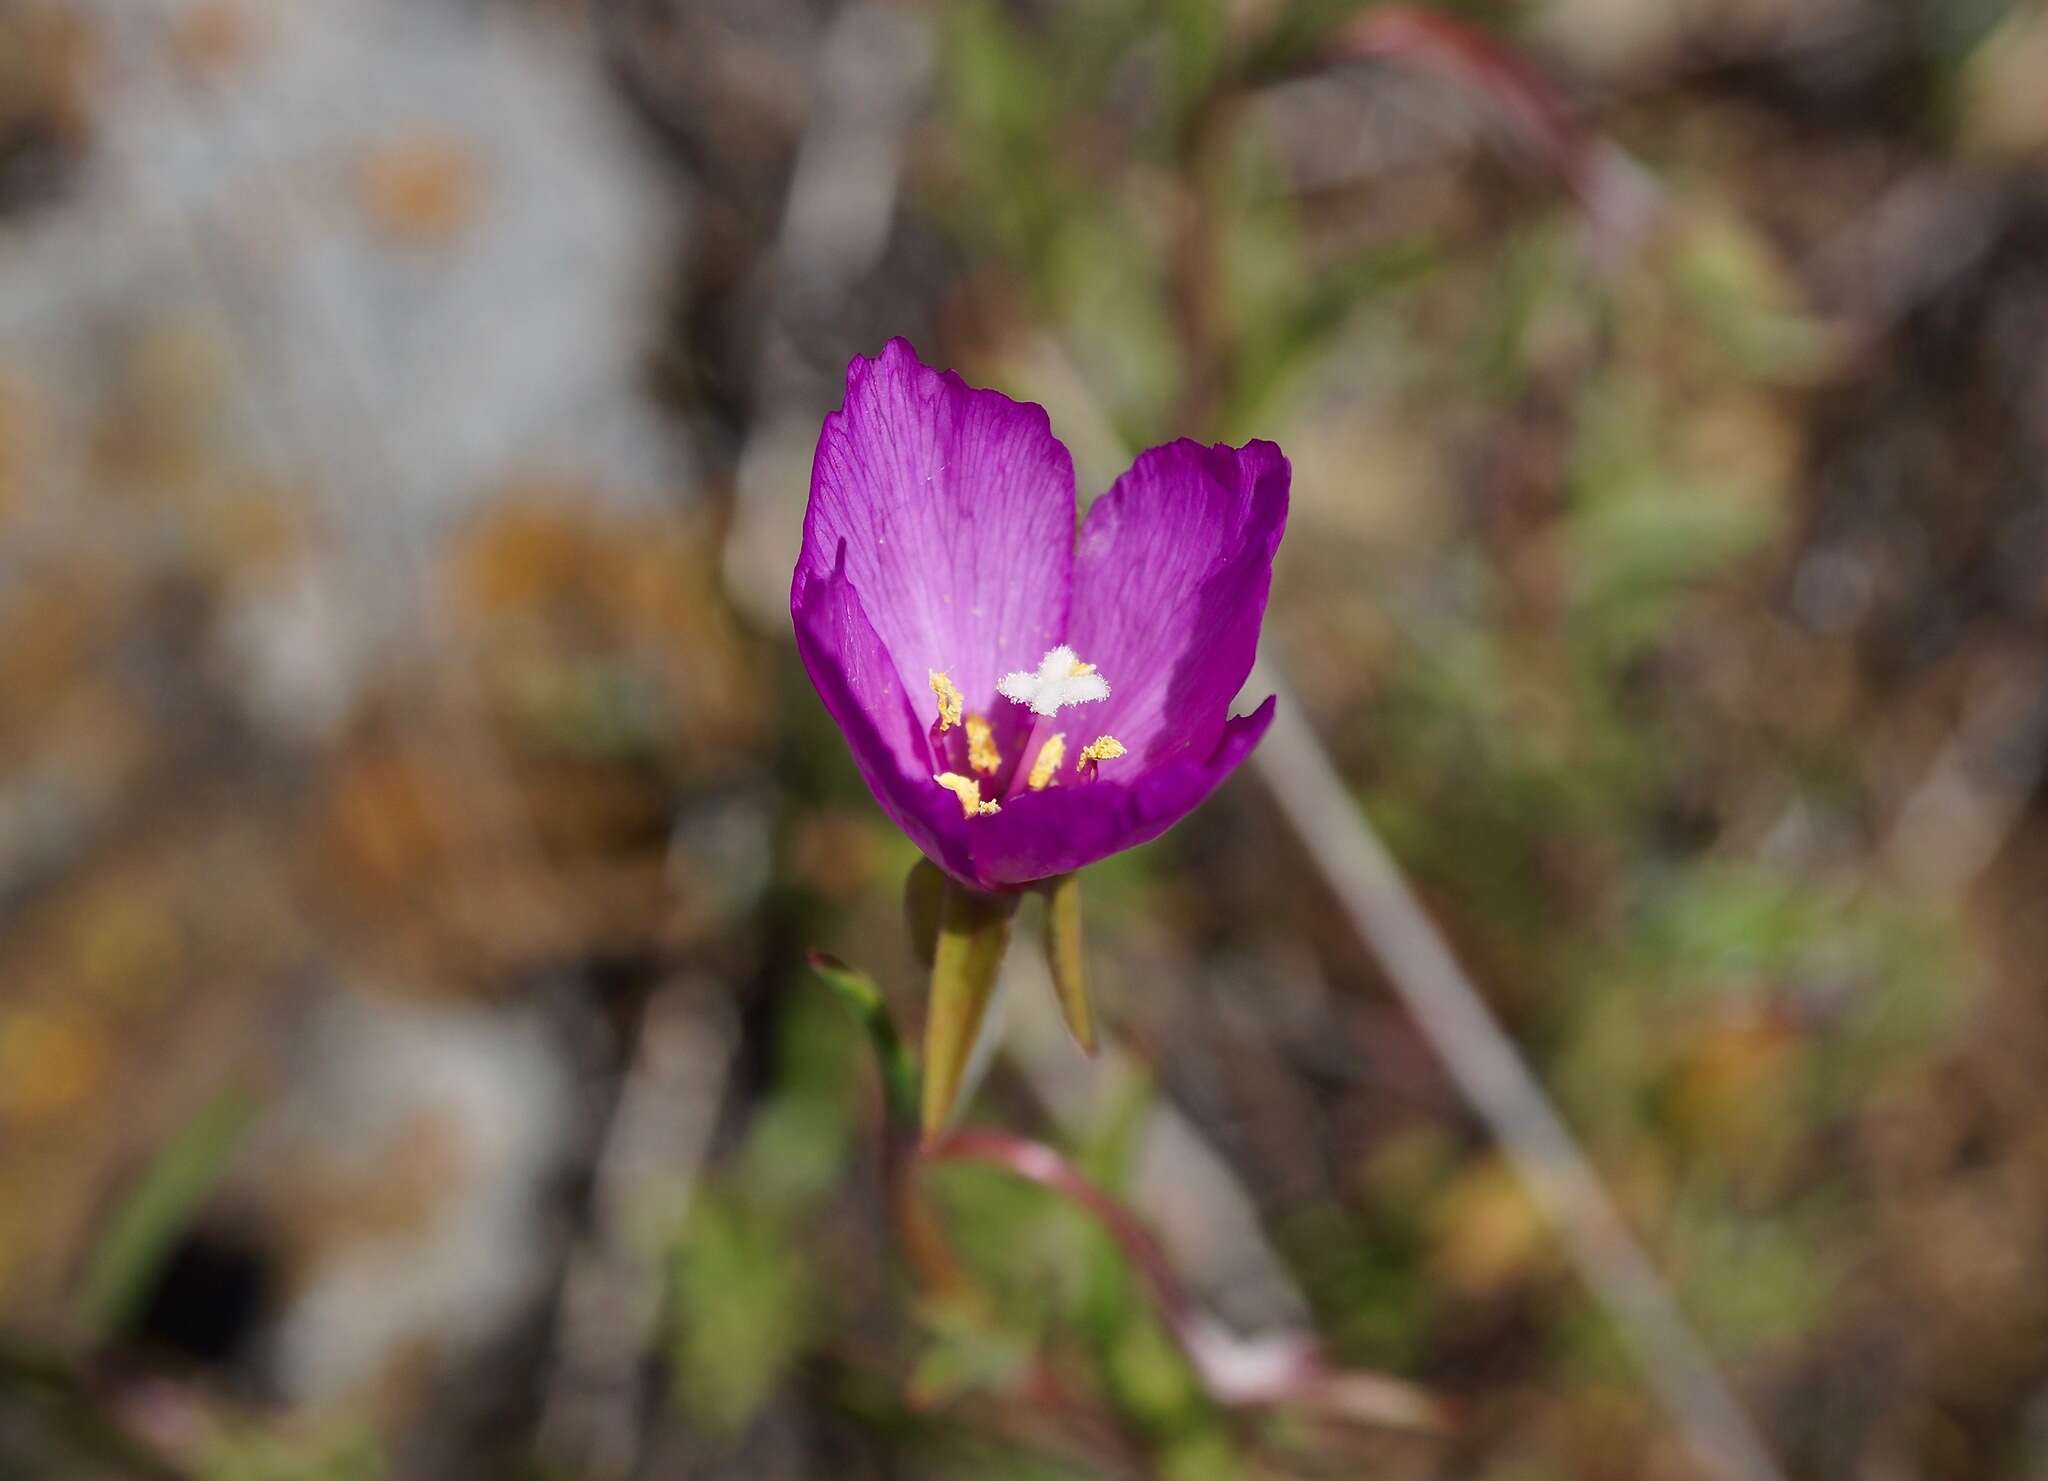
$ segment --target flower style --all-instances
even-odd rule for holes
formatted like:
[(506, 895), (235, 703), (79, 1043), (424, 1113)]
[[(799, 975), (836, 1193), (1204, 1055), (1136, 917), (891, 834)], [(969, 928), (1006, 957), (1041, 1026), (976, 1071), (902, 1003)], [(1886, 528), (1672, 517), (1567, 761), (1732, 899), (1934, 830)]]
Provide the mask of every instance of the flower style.
[(926, 367), (901, 338), (849, 366), (843, 408), (824, 420), (790, 602), (801, 659), (879, 804), (927, 856), (961, 884), (996, 892), (1048, 879), (1156, 837), (1204, 799), (1252, 750), (1273, 716), (1271, 697), (1249, 717), (1228, 714), (1252, 664), (1288, 503), (1289, 465), (1275, 444), (1254, 441), (1239, 449), (1184, 440), (1146, 451), (1091, 508), (1076, 538), (1074, 465), (1043, 410)]

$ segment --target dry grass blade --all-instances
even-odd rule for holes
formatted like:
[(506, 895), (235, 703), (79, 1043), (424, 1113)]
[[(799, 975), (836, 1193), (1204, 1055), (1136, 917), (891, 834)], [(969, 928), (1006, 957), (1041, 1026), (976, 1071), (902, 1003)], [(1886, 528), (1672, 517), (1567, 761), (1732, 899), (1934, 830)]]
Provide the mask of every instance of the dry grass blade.
[(1465, 1097), (1488, 1126), (1555, 1227), (1569, 1256), (1631, 1349), (1698, 1460), (1713, 1475), (1732, 1481), (1780, 1481), (1782, 1473), (1648, 1256), (1629, 1230), (1593, 1167), (1358, 808), (1299, 708), (1269, 670), (1255, 669), (1249, 688), (1282, 695), (1276, 717), (1254, 760), (1281, 812)]

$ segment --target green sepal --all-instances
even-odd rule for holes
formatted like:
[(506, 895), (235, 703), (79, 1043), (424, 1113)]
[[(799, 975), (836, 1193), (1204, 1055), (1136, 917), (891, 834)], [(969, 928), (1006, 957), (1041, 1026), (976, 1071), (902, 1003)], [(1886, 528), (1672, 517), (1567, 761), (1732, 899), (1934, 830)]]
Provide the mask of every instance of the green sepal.
[(906, 876), (904, 888), (904, 913), (914, 952), (921, 965), (930, 968), (934, 960), (944, 895), (948, 882), (942, 871), (927, 858), (920, 856)]
[(1045, 949), (1059, 1006), (1071, 1034), (1084, 1053), (1094, 1055), (1098, 1047), (1097, 1033), (1086, 986), (1079, 873), (1071, 872), (1043, 882)]
[(924, 1046), (921, 1126), (926, 1141), (936, 1138), (950, 1121), (1008, 943), (1017, 896), (978, 893), (948, 879), (943, 882), (940, 916), (933, 961)]
[(868, 1033), (880, 1071), (887, 1115), (891, 1123), (905, 1128), (913, 1124), (918, 1113), (919, 1094), (917, 1069), (896, 1028), (877, 984), (870, 976), (827, 953), (813, 950), (807, 954), (808, 965), (856, 1011)]

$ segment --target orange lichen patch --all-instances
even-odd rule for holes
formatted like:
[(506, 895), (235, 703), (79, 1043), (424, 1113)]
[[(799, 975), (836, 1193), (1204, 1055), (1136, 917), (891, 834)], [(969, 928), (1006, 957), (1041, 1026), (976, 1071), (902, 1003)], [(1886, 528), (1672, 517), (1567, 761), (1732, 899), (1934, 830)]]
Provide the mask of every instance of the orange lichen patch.
[(697, 526), (670, 515), (605, 509), (601, 490), (573, 483), (521, 482), (457, 540), (449, 560), (450, 592), (465, 617), (545, 622), (574, 627), (600, 640), (667, 639), (704, 620), (710, 567), (709, 540)]
[(39, 409), (26, 381), (0, 371), (0, 527), (13, 515), (27, 507), (41, 435)]
[(1676, 1061), (1667, 1099), (1674, 1124), (1698, 1135), (1724, 1141), (1761, 1130), (1773, 1118), (1787, 1114), (1788, 1081), (1798, 1072), (1797, 1039), (1790, 1026), (1769, 1016), (1701, 1025)]
[(1433, 1239), (1431, 1267), (1449, 1287), (1475, 1296), (1496, 1292), (1523, 1278), (1552, 1257), (1544, 1222), (1511, 1170), (1499, 1159), (1489, 1159), (1470, 1168), (1448, 1186), (1425, 1216)]
[(18, 378), (0, 371), (0, 520), (24, 503), (30, 475), (35, 427), (35, 408), (28, 386)]
[(82, 155), (90, 127), (85, 82), (97, 41), (87, 21), (76, 12), (83, 8), (32, 0), (28, 3), (0, 6), (0, 137), (26, 137), (44, 142), (61, 159), (70, 160)]
[(462, 533), (449, 557), (450, 592), (466, 617), (576, 623), (608, 634), (619, 630), (626, 600), (646, 600), (624, 577), (636, 547), (673, 545), (657, 522), (603, 510), (601, 491), (572, 481), (532, 481), (511, 487), (496, 505)]
[(204, 0), (183, 10), (176, 19), (174, 37), (179, 53), (194, 65), (218, 76), (238, 71), (261, 51), (264, 28), (248, 5), (225, 0)]
[(607, 510), (599, 491), (566, 482), (519, 484), (457, 539), (448, 556), (445, 578), (451, 609), (497, 717), (516, 731), (507, 739), (607, 750), (655, 747), (711, 754), (751, 740), (762, 720), (762, 690), (730, 615), (718, 598), (714, 542), (701, 525), (666, 512)]
[(95, 1004), (110, 1012), (133, 1013), (160, 1009), (178, 984), (189, 980), (190, 948), (176, 909), (183, 903), (152, 868), (159, 861), (121, 859), (101, 873), (79, 883), (52, 907), (50, 943), (59, 954), (67, 996), (78, 1002)]
[(228, 574), (277, 564), (318, 545), (316, 528), (307, 515), (313, 497), (304, 489), (252, 480), (227, 492), (200, 511), (202, 540), (207, 554)]
[(216, 316), (194, 309), (155, 314), (124, 347), (122, 370), (127, 409), (188, 428), (215, 417), (226, 404), (233, 388), (235, 353), (227, 325)]
[(70, 571), (33, 582), (11, 594), (6, 623), (0, 625), (0, 694), (11, 696), (33, 695), (47, 698), (86, 674), (96, 650), (118, 618), (110, 609), (124, 591), (117, 575), (106, 571), (101, 561), (81, 553)]
[(217, 442), (225, 412), (238, 386), (236, 352), (226, 325), (216, 314), (180, 307), (153, 314), (118, 343), (118, 394), (95, 404), (91, 440), (95, 466), (107, 491), (156, 507), (187, 506), (214, 489), (220, 470)]
[(0, 1120), (27, 1124), (70, 1111), (103, 1088), (110, 1062), (110, 1051), (102, 1034), (74, 1017), (49, 1010), (29, 1009), (0, 1019)]
[(481, 615), (529, 611), (578, 590), (591, 562), (603, 556), (603, 538), (593, 519), (570, 506), (579, 496), (575, 489), (561, 489), (559, 503), (547, 487), (516, 491), (461, 536), (451, 556), (452, 596), (469, 613)]
[(482, 193), (481, 166), (470, 146), (463, 139), (423, 130), (388, 141), (374, 148), (362, 161), (358, 178), (362, 203), (375, 229), (406, 246), (445, 247), (477, 217)]
[[(424, 734), (408, 739), (364, 738), (334, 772), (306, 858), (314, 891), (355, 936), (361, 950), (414, 975), (451, 981), (574, 949), (577, 927), (564, 900), (565, 883), (540, 848), (505, 759), (486, 750), (429, 741)], [(624, 898), (621, 881), (612, 880), (612, 899)]]
[(464, 824), (455, 807), (459, 794), (440, 784), (449, 779), (432, 772), (421, 754), (387, 744), (373, 743), (356, 747), (333, 774), (321, 841), (346, 885), (369, 896), (399, 893), (427, 879), (456, 844)]

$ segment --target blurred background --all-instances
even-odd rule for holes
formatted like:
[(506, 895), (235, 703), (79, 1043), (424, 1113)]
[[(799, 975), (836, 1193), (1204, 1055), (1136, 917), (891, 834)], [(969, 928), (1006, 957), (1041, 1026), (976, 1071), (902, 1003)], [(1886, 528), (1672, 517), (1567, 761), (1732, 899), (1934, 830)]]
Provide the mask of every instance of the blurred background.
[(1091, 497), (1142, 447), (1179, 435), (1280, 441), (1296, 480), (1263, 651), (1593, 1162), (1788, 1477), (1964, 1481), (2048, 1476), (2048, 11), (2016, 0), (1525, 0), (1424, 10), (1313, 0), (0, 0), (0, 1477), (220, 1481), (654, 1477), (1679, 1478), (1705, 1476), (1617, 1330), (1250, 768), (1167, 839), (1088, 872), (1090, 975), (1111, 1046), (1085, 1063), (1065, 1040), (1033, 950), (1012, 955), (1008, 1031), (975, 1115), (1061, 1148), (1138, 1213), (1203, 1308), (1240, 1333), (1314, 1333), (1332, 1361), (1418, 1385), (1456, 1409), (1445, 1433), (1221, 1403), (1169, 1338), (1134, 1271), (1082, 1213), (986, 1168), (933, 1172), (934, 1206), (982, 1296), (968, 1311), (920, 1294), (891, 1232), (876, 1072), (853, 1015), (803, 965), (819, 946), (872, 970), (906, 1027), (922, 1013), (899, 901), (913, 853), (873, 806), (793, 657), (785, 601), (813, 443), (850, 357), (905, 333), (928, 359), (1048, 407)]

